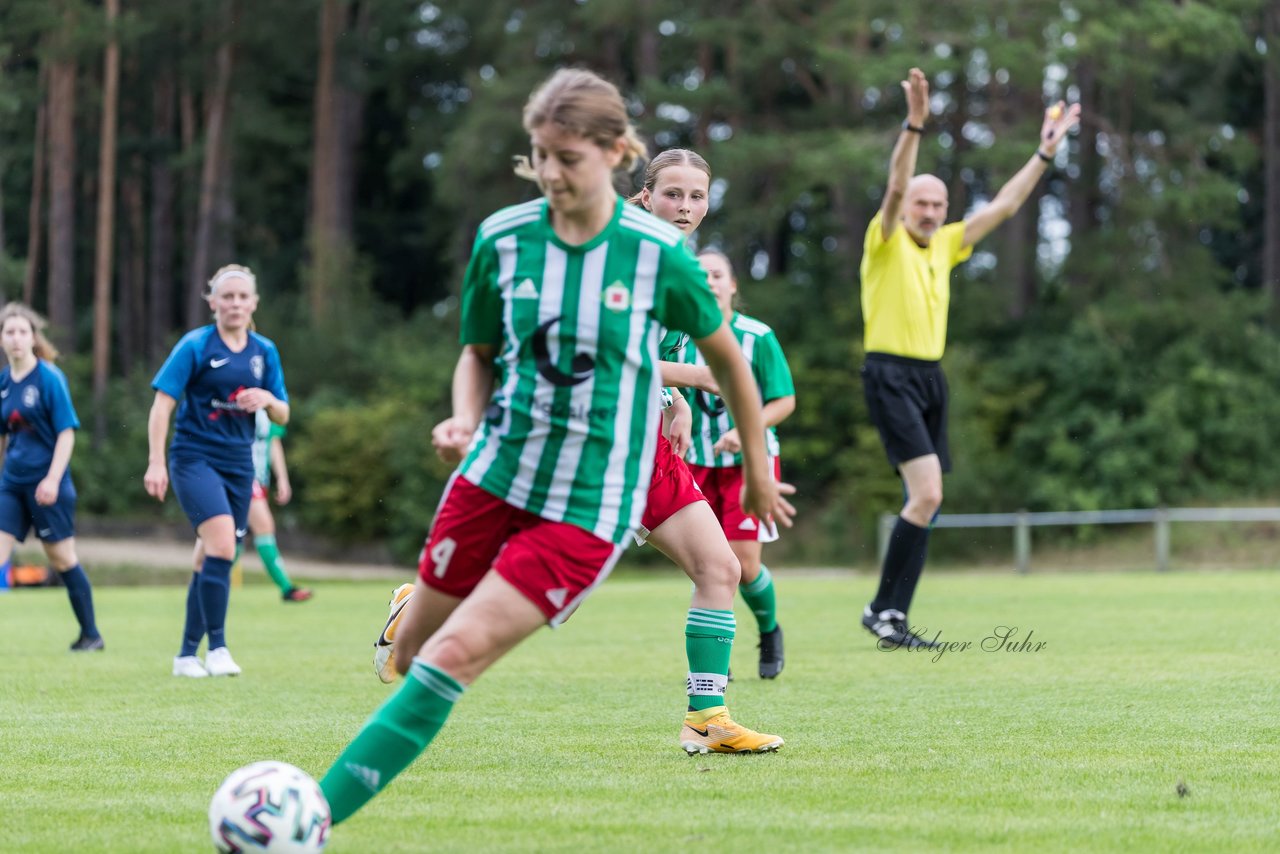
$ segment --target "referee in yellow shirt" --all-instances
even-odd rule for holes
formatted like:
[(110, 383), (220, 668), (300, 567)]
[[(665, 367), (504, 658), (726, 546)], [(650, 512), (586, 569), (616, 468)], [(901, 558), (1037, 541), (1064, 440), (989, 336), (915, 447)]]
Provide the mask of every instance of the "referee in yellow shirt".
[(1038, 149), (1020, 171), (1002, 187), (994, 199), (961, 222), (945, 225), (948, 203), (947, 186), (933, 174), (914, 175), (919, 145), (929, 111), (928, 82), (919, 68), (912, 68), (903, 84), (909, 110), (892, 155), (887, 189), (879, 211), (868, 226), (860, 269), (866, 357), (862, 372), (868, 409), (889, 458), (905, 484), (906, 500), (892, 533), (877, 592), (864, 611), (862, 622), (883, 648), (936, 646), (912, 631), (906, 617), (926, 558), (929, 528), (942, 502), (942, 474), (950, 469), (946, 427), (948, 390), (939, 362), (944, 352), (952, 268), (970, 257), (974, 245), (1019, 209), (1051, 162), (1064, 136), (1079, 120), (1080, 106), (1059, 103), (1046, 110)]

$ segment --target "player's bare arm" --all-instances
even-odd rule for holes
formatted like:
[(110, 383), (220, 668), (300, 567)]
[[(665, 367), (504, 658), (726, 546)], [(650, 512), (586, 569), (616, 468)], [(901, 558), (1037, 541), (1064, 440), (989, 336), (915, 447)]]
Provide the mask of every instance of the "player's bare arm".
[(695, 388), (719, 396), (719, 387), (709, 368), (703, 365), (696, 365), (677, 362), (661, 361), (660, 366), (664, 386), (675, 388)]
[(891, 158), (887, 188), (880, 208), (882, 238), (887, 240), (897, 226), (908, 184), (915, 172), (921, 134), (929, 113), (929, 91), (928, 82), (923, 72), (918, 68), (912, 67), (909, 72), (907, 80), (901, 82), (907, 103), (906, 125), (899, 133)]
[(1066, 135), (1079, 123), (1081, 108), (1078, 103), (1068, 107), (1060, 101), (1046, 109), (1040, 133), (1039, 147), (1024, 166), (1003, 186), (992, 201), (965, 219), (964, 246), (972, 246), (990, 233), (1001, 223), (1012, 216), (1022, 206), (1045, 172)]
[(144, 486), (148, 494), (160, 501), (164, 500), (169, 484), (165, 448), (170, 420), (177, 403), (176, 399), (166, 393), (157, 391), (148, 419), (149, 462), (144, 478)]
[(261, 388), (250, 388), (242, 391), (237, 397), (237, 402), (244, 411), (252, 413), (262, 410), (266, 410), (268, 416), (272, 422), (282, 426), (287, 425), (290, 415), (290, 408), (289, 404), (275, 397), (271, 392)]
[(493, 390), (493, 361), (495, 354), (495, 346), (471, 344), (464, 346), (454, 373), (452, 389), (453, 415), (436, 425), (432, 432), (432, 443), (441, 459), (449, 463), (459, 463), (481, 419)]
[(726, 324), (722, 324), (715, 332), (695, 342), (721, 387), (721, 395), (744, 438), (742, 444), (744, 479), (742, 507), (745, 512), (763, 519), (772, 520), (789, 527), (795, 510), (782, 496), (769, 468), (765, 451), (763, 414), (757, 402), (759, 398), (758, 387), (734, 335)]
[[(795, 409), (795, 395), (787, 395), (768, 401), (762, 408), (762, 416), (766, 428), (775, 427), (792, 414)], [(727, 431), (713, 447), (713, 453), (738, 453), (741, 447), (741, 441), (736, 427)]]
[(673, 453), (678, 457), (683, 458), (691, 443), (692, 414), (688, 401), (673, 387), (672, 394), (674, 399), (672, 406), (665, 411), (663, 416), (664, 432), (671, 444)]
[(59, 432), (55, 442), (54, 452), (48, 472), (38, 485), (35, 494), (36, 502), (43, 506), (52, 506), (59, 497), (61, 481), (69, 465), (75, 443), (75, 429), (68, 428)]

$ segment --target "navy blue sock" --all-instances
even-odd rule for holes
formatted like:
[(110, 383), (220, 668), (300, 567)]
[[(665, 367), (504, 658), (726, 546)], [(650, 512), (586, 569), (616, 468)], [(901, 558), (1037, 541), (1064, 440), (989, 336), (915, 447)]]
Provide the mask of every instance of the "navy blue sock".
[(199, 598), (208, 636), (208, 651), (225, 646), (225, 623), (229, 600), (230, 578), (233, 561), (206, 555), (200, 575), (199, 590)]
[(186, 603), (186, 615), (183, 633), (183, 639), (179, 656), (195, 656), (205, 635), (206, 627), (200, 603), (199, 590), (201, 573), (193, 573), (189, 586)]
[(78, 564), (61, 574), (61, 579), (66, 588), (71, 605), (81, 629), (81, 636), (87, 638), (97, 638), (101, 636), (96, 625), (91, 584), (81, 566)]

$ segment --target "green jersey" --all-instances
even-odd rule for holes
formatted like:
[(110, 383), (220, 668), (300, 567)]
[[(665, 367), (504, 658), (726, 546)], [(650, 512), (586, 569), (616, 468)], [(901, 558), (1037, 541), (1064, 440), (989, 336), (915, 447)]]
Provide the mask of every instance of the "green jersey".
[(459, 470), (468, 481), (510, 504), (550, 520), (572, 524), (618, 545), (640, 523), (656, 450), (660, 372), (656, 369), (661, 325), (702, 337), (710, 334), (722, 323), (702, 270), (678, 229), (619, 198), (610, 224), (590, 242), (572, 247), (556, 237), (543, 199), (498, 211), (481, 225), (463, 286), (461, 342), (497, 347), (496, 386), (483, 421)]
[(272, 422), (264, 409), (258, 411), (255, 415), (255, 425), (254, 440), (251, 447), (252, 457), (256, 479), (264, 488), (269, 486), (271, 478), (271, 468), (270, 453), (271, 443), (282, 437), (287, 433), (285, 428)]
[[(735, 312), (730, 325), (751, 368), (764, 403), (795, 394), (791, 373), (780, 345), (772, 329), (762, 322)], [(684, 389), (683, 393), (689, 400), (692, 413), (692, 441), (685, 460), (692, 464), (710, 467), (741, 466), (742, 454), (714, 453), (712, 449), (718, 440), (735, 425), (722, 399), (697, 389)], [(677, 350), (671, 350), (667, 360), (704, 366), (703, 357), (691, 342)], [(775, 428), (771, 427), (766, 430), (766, 449), (770, 457), (779, 457), (780, 449)]]

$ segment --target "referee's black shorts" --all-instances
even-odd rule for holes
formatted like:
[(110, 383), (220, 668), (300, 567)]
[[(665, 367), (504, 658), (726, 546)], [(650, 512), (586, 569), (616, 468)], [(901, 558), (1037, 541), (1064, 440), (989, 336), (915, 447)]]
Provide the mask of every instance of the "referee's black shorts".
[(865, 397), (871, 420), (878, 430), (889, 461), (895, 468), (904, 462), (932, 454), (938, 455), (943, 473), (951, 469), (947, 434), (948, 387), (939, 363), (874, 352), (867, 354), (862, 371)]

